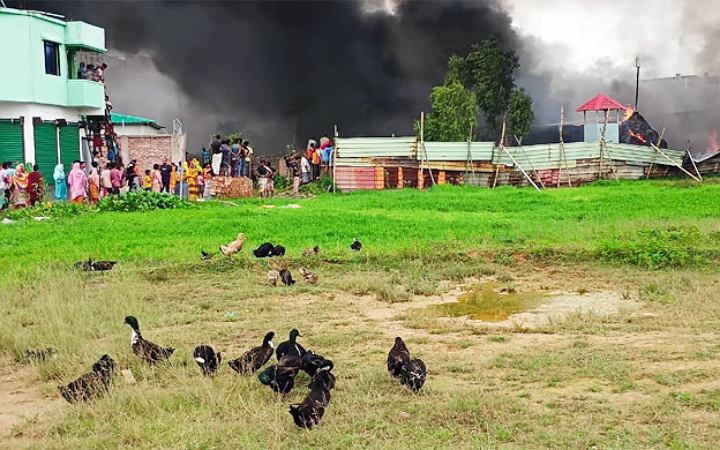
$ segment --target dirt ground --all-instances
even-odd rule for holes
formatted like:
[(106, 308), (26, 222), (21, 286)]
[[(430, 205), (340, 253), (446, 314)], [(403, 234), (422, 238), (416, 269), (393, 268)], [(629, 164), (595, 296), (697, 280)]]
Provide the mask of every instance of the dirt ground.
[(36, 372), (32, 366), (25, 366), (17, 364), (10, 359), (0, 360), (0, 437), (11, 433), (14, 427), (28, 420), (40, 420), (58, 410), (62, 405), (62, 401), (59, 397), (55, 398), (49, 398), (42, 395), (40, 391), (40, 386)]

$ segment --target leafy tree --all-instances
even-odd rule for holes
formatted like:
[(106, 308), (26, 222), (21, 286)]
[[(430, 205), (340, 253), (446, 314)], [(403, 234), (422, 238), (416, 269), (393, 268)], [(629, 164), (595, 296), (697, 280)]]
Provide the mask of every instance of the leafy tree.
[[(442, 141), (449, 142), (466, 141), (469, 135), (470, 127), (476, 128), (478, 111), (476, 97), (474, 93), (468, 90), (458, 81), (454, 81), (447, 84), (434, 87), (429, 97), (432, 109), (431, 113), (426, 116), (424, 127), (424, 139), (430, 141)], [(419, 123), (415, 123), (415, 131), (419, 133)]]
[(498, 137), (503, 116), (508, 110), (511, 95), (515, 87), (513, 73), (519, 66), (518, 58), (514, 50), (504, 50), (498, 40), (494, 37), (485, 40), (474, 46), (471, 52), (464, 58), (454, 55), (450, 58), (447, 76), (448, 80), (459, 81), (467, 88), (475, 92), (479, 108), (483, 112), (490, 136), (494, 139)]
[(510, 98), (507, 116), (508, 136), (517, 136), (521, 146), (523, 137), (527, 135), (534, 120), (534, 113), (532, 107), (532, 99), (522, 88), (513, 90)]

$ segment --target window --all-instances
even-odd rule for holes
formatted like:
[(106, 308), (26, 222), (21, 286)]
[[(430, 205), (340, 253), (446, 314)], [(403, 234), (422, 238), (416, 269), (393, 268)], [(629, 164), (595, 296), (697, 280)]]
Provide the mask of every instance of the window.
[(54, 42), (47, 41), (43, 41), (44, 45), (44, 53), (45, 69), (45, 73), (51, 75), (60, 75), (60, 65), (59, 48), (59, 44)]

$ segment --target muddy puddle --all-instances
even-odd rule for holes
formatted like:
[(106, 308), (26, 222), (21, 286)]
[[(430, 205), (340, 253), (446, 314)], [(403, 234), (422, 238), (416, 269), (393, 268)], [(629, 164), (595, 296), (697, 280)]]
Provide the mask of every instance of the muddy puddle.
[(487, 322), (500, 322), (506, 320), (513, 315), (531, 310), (540, 306), (548, 295), (539, 293), (507, 293), (499, 292), (497, 286), (491, 283), (485, 283), (476, 286), (458, 297), (457, 301), (428, 306), (427, 311), (436, 316), (445, 317), (466, 317), (472, 320), (477, 320)]
[(483, 323), (490, 327), (507, 328), (521, 325), (528, 328), (533, 328), (549, 324), (552, 320), (566, 317), (572, 314), (586, 314), (600, 317), (615, 314), (624, 310), (631, 311), (637, 310), (639, 306), (636, 302), (622, 298), (618, 292), (601, 292), (582, 294), (577, 293), (501, 292), (495, 283), (484, 283), (473, 286), (456, 296), (454, 301), (434, 303), (421, 308), (411, 308), (411, 313), (438, 318), (459, 318)]

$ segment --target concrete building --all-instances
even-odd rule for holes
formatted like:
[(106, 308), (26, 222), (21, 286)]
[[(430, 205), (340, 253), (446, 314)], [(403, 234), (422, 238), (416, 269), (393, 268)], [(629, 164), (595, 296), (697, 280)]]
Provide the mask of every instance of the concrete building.
[(67, 171), (72, 161), (81, 158), (81, 133), (78, 126), (88, 116), (105, 116), (105, 91), (103, 83), (77, 78), (77, 69), (80, 62), (98, 62), (105, 51), (105, 34), (103, 29), (83, 22), (64, 20), (61, 16), (40, 12), (0, 7), (0, 59), (2, 66), (0, 73), (0, 160), (18, 162), (24, 161), (38, 164), (45, 177), (50, 180), (54, 166), (59, 162), (65, 164)]

